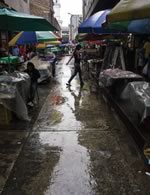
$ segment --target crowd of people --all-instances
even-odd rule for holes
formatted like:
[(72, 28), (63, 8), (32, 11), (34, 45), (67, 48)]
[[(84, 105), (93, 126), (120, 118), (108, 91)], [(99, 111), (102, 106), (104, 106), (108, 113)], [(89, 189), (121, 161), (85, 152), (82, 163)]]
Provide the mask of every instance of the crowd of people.
[(11, 47), (10, 46), (9, 53), (9, 54), (13, 56), (17, 56), (19, 57), (19, 61), (22, 62), (24, 62), (31, 59), (31, 58), (35, 56), (36, 52), (36, 48), (34, 44), (32, 45), (25, 45), (27, 46), (23, 45), (17, 46), (18, 45)]

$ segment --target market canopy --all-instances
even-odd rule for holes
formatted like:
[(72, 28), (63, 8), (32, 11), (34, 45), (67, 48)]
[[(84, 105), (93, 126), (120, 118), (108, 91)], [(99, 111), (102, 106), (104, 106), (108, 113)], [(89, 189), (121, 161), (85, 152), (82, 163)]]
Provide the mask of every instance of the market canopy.
[(110, 34), (96, 34), (84, 33), (80, 33), (76, 36), (76, 40), (80, 42), (85, 41), (92, 41), (101, 40), (109, 38), (112, 38), (114, 36)]
[(107, 24), (108, 28), (114, 29), (124, 32), (136, 34), (150, 34), (150, 18), (146, 18), (146, 19), (133, 20), (129, 21), (125, 21), (115, 22), (109, 23)]
[(37, 44), (36, 48), (39, 49), (46, 48), (48, 44), (49, 45), (60, 45), (61, 43), (61, 41), (50, 41), (46, 42)]
[(105, 24), (107, 14), (111, 11), (109, 10), (102, 10), (104, 11), (100, 11), (91, 16), (87, 19), (81, 23), (78, 29), (78, 32), (81, 33), (97, 33), (104, 34), (111, 33), (113, 32), (109, 29), (105, 29), (102, 25), (104, 22)]
[(53, 32), (49, 31), (34, 31), (36, 32), (28, 31), (24, 31), (19, 33), (9, 42), (9, 46), (20, 45), (28, 44), (33, 43), (43, 42), (48, 41), (55, 41), (59, 40), (59, 36), (58, 38)]
[(0, 8), (0, 30), (13, 31), (49, 31), (57, 31), (57, 29), (45, 19), (42, 17), (32, 15), (19, 12), (13, 10), (8, 8)]
[(107, 16), (107, 22), (113, 22), (126, 21), (142, 19), (146, 18), (150, 18), (150, 0), (121, 0), (111, 11)]

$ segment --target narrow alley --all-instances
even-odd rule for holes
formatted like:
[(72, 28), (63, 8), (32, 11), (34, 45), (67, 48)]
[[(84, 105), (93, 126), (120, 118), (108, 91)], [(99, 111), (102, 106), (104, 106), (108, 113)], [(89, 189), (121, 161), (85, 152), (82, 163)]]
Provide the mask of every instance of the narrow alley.
[(65, 56), (57, 65), (55, 83), (50, 91), (48, 96), (31, 131), (19, 153), (12, 170), (5, 185), (1, 195), (135, 195), (150, 195), (149, 183), (150, 179), (145, 173), (146, 168), (135, 144), (128, 131), (112, 109), (106, 103), (102, 97), (102, 95), (91, 92), (88, 81), (85, 81), (84, 87), (80, 90), (80, 84), (77, 77), (71, 82), (72, 86), (67, 89), (66, 84), (73, 68), (73, 63), (67, 66), (68, 56)]

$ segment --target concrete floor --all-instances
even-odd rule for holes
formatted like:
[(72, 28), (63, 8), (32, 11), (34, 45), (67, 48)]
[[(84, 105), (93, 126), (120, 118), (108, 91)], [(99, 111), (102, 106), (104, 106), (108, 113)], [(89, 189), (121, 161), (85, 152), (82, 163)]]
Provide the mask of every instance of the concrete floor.
[(111, 108), (107, 106), (102, 97), (90, 91), (89, 82), (86, 81), (82, 90), (80, 87), (78, 77), (72, 81), (72, 88), (66, 88), (66, 83), (72, 71), (72, 65), (66, 66), (67, 56), (57, 65), (57, 76), (46, 100), (44, 100), (42, 108), (30, 132), (26, 128), (21, 131), (0, 131), (0, 138), (0, 187), (2, 195), (135, 195), (150, 195), (150, 186), (149, 188), (150, 177), (144, 172), (149, 171), (142, 160), (135, 144), (127, 130)]

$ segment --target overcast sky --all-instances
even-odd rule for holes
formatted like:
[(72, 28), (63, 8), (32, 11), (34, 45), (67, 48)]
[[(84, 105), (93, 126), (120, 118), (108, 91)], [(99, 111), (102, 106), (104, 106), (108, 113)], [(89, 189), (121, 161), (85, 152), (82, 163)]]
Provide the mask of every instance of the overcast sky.
[(62, 26), (63, 25), (64, 26), (68, 26), (70, 19), (70, 15), (67, 13), (76, 14), (82, 14), (82, 0), (60, 0), (61, 6), (61, 19), (63, 22)]

